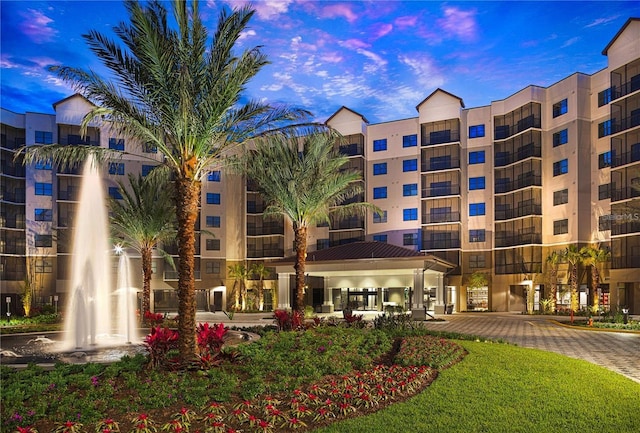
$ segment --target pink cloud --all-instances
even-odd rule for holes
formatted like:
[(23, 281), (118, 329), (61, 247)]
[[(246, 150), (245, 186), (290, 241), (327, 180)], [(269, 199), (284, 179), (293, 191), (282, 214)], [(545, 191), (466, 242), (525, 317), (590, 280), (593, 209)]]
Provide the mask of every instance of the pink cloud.
[(346, 4), (334, 4), (322, 8), (320, 12), (320, 16), (324, 18), (332, 18), (341, 17), (345, 19), (350, 23), (355, 22), (358, 18), (357, 14), (352, 11), (350, 6)]
[(24, 35), (30, 38), (34, 43), (42, 43), (51, 41), (57, 33), (57, 30), (47, 26), (54, 21), (41, 12), (33, 9), (28, 9), (27, 12), (21, 13), (21, 14), (24, 19), (20, 25), (20, 29)]
[(477, 35), (477, 24), (475, 20), (476, 10), (464, 11), (455, 7), (446, 7), (444, 10), (444, 17), (437, 20), (437, 24), (447, 33), (452, 36), (465, 40), (474, 40)]
[(342, 62), (344, 58), (343, 55), (338, 52), (328, 52), (320, 55), (320, 59), (325, 62), (330, 63), (338, 63)]
[(370, 44), (358, 39), (350, 39), (341, 43), (341, 45), (347, 48), (352, 49), (359, 49), (366, 48), (370, 47)]
[(390, 33), (393, 29), (393, 25), (388, 23), (377, 23), (372, 26), (371, 25), (371, 30), (370, 34), (372, 38), (377, 39), (386, 35)]
[(398, 17), (394, 22), (395, 25), (402, 29), (407, 28), (414, 27), (418, 21), (418, 17), (416, 16), (405, 16), (401, 17)]

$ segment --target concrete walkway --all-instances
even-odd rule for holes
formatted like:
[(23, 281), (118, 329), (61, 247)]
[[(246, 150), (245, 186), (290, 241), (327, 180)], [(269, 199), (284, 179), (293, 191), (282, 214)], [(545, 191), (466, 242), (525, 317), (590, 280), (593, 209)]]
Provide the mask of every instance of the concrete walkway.
[[(558, 353), (569, 357), (581, 359), (607, 368), (640, 383), (640, 333), (608, 332), (576, 329), (559, 325), (550, 316), (531, 316), (514, 313), (461, 313), (450, 315), (443, 315), (436, 317), (445, 321), (425, 321), (426, 326), (430, 329), (470, 334), (492, 339), (501, 339), (522, 347), (535, 348)], [(198, 312), (197, 317), (198, 322), (223, 323), (228, 326), (239, 327), (274, 324), (272, 313), (236, 313), (231, 321), (223, 312), (210, 313)], [(365, 319), (372, 319), (377, 314), (365, 312)], [(561, 321), (568, 321), (568, 317), (561, 317)], [(341, 318), (342, 314), (333, 314)]]

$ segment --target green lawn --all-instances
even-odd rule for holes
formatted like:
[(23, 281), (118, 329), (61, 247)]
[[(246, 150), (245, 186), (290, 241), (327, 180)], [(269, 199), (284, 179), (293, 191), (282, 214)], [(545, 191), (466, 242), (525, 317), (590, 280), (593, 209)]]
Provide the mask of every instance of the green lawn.
[(415, 433), (498, 432), (551, 433), (570, 432), (627, 433), (640, 432), (640, 384), (601, 367), (553, 353), (501, 344), (460, 341), (469, 353), (462, 362), (442, 372), (436, 381), (424, 392), (406, 402), (393, 405), (384, 410), (365, 417), (343, 421), (315, 431), (319, 433), (339, 432), (370, 433), (410, 432)]

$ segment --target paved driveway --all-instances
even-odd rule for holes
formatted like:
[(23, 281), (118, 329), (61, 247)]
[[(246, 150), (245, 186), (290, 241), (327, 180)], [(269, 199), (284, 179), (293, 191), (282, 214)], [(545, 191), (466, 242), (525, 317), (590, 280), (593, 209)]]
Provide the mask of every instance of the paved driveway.
[(628, 377), (640, 384), (640, 333), (605, 332), (575, 329), (561, 326), (544, 316), (531, 316), (507, 313), (465, 313), (441, 316), (446, 322), (426, 322), (428, 328), (471, 334), (494, 339), (502, 339), (522, 347), (535, 348), (554, 352), (571, 357), (585, 360), (592, 363), (603, 366)]

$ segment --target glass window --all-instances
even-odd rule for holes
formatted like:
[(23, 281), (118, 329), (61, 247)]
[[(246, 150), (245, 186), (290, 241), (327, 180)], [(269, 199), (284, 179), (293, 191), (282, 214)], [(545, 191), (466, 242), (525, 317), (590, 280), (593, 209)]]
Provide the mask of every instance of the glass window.
[(486, 259), (484, 254), (471, 254), (469, 257), (469, 264), (470, 268), (476, 269), (477, 268), (486, 268)]
[(557, 132), (553, 134), (553, 147), (556, 147), (567, 143), (568, 141), (568, 132), (567, 128)]
[(554, 161), (553, 168), (553, 176), (556, 176), (568, 173), (568, 161), (567, 159), (563, 159), (563, 160), (555, 162)]
[(480, 190), (485, 189), (485, 177), (483, 176), (481, 177), (475, 177), (469, 178), (469, 189), (472, 190)]
[(52, 136), (53, 138), (52, 132), (46, 131), (35, 131), (35, 143), (38, 144), (52, 144), (53, 142)]
[(381, 215), (375, 212), (374, 211), (373, 218), (373, 223), (386, 223), (387, 221), (387, 212), (388, 211), (384, 210)]
[(475, 138), (484, 137), (485, 135), (485, 126), (486, 125), (482, 124), (481, 125), (477, 125), (469, 126), (469, 138)]
[(469, 206), (469, 216), (478, 216), (485, 215), (486, 212), (485, 207), (485, 203), (470, 203)]
[(603, 184), (598, 186), (598, 192), (599, 200), (603, 200), (611, 198), (610, 183), (606, 183), (608, 184)]
[(34, 168), (38, 170), (51, 170), (52, 168), (52, 164), (51, 160), (47, 160), (45, 161), (39, 161), (34, 164)]
[(52, 235), (39, 234), (35, 234), (34, 238), (35, 246), (36, 247), (52, 247)]
[(208, 227), (212, 227), (219, 228), (221, 225), (221, 217), (219, 216), (213, 216), (210, 215), (206, 216), (206, 226)]
[(611, 167), (612, 161), (612, 153), (611, 151), (607, 151), (598, 155), (598, 161), (599, 169), (605, 168), (607, 167)]
[(568, 219), (564, 219), (560, 220), (557, 220), (553, 222), (553, 234), (555, 235), (564, 234), (568, 233)]
[(469, 164), (476, 164), (485, 163), (485, 152), (484, 150), (482, 151), (475, 151), (469, 152)]
[(153, 165), (144, 165), (143, 163), (142, 168), (142, 173), (141, 173), (144, 178), (146, 176), (157, 166)]
[(51, 222), (52, 220), (52, 209), (36, 208), (34, 211), (34, 215), (35, 221), (42, 221)]
[(125, 149), (125, 140), (121, 138), (115, 138), (111, 137), (110, 139), (109, 137), (109, 149), (117, 150), (120, 151), (124, 151)]
[(603, 215), (599, 217), (598, 224), (598, 230), (600, 231), (604, 231), (611, 230), (611, 227), (612, 215)]
[(608, 120), (603, 122), (598, 125), (598, 137), (601, 138), (612, 134), (612, 120)]
[(316, 244), (317, 250), (319, 250), (326, 249), (330, 247), (330, 239), (326, 238), (322, 239), (318, 239), (317, 242), (317, 246)]
[(403, 187), (403, 196), (417, 196), (418, 192), (418, 188), (417, 183), (414, 183), (410, 184), (404, 184)]
[(213, 171), (208, 174), (208, 181), (215, 182), (220, 182), (221, 180), (221, 171), (217, 170), (218, 171)]
[(125, 164), (123, 163), (109, 163), (108, 170), (109, 174), (112, 175), (124, 175), (125, 171)]
[(374, 152), (383, 151), (387, 150), (387, 140), (386, 138), (384, 139), (373, 140), (373, 150)]
[(35, 185), (35, 195), (48, 196), (52, 196), (52, 184), (50, 183), (42, 183), (36, 182)]
[(157, 153), (157, 146), (151, 143), (145, 143), (142, 147), (142, 152), (145, 153)]
[(220, 249), (220, 239), (206, 239), (206, 250), (211, 251), (219, 251)]
[(38, 273), (52, 273), (53, 269), (53, 264), (51, 260), (45, 259), (36, 259), (35, 264), (35, 272)]
[(418, 219), (418, 209), (416, 208), (405, 208), (407, 209), (403, 209), (403, 221), (414, 221)]
[(553, 196), (553, 205), (555, 206), (568, 203), (568, 189), (562, 189), (564, 190), (554, 191)]
[(383, 175), (387, 174), (387, 164), (386, 162), (384, 163), (374, 163), (373, 166), (373, 175)]
[(221, 268), (221, 266), (220, 261), (215, 260), (217, 261), (206, 261), (205, 264), (205, 273), (208, 274), (220, 274)]
[(557, 117), (566, 113), (567, 113), (568, 107), (568, 103), (567, 99), (565, 99), (553, 105), (553, 118)]
[(410, 159), (406, 160), (403, 160), (403, 172), (406, 172), (417, 171), (417, 159)]
[(109, 187), (108, 190), (108, 195), (113, 198), (116, 199), (122, 199), (122, 196), (120, 191), (118, 187)]
[(373, 235), (373, 241), (385, 243), (387, 243), (387, 238), (388, 238), (386, 234), (381, 234), (377, 235)]
[(469, 242), (473, 243), (476, 242), (485, 242), (486, 234), (486, 233), (485, 229), (478, 229), (472, 230), (474, 229), (470, 230), (469, 231)]
[(221, 204), (221, 197), (220, 193), (207, 193), (206, 196), (206, 203), (209, 204), (213, 204), (217, 205)]
[(418, 245), (418, 234), (416, 233), (407, 233), (403, 234), (403, 245), (406, 246), (413, 246)]
[(374, 187), (373, 190), (373, 198), (376, 199), (383, 199), (387, 198), (387, 188), (386, 186), (384, 187)]
[(403, 148), (412, 147), (418, 146), (417, 145), (417, 134), (412, 134), (414, 135), (409, 135), (403, 136)]

